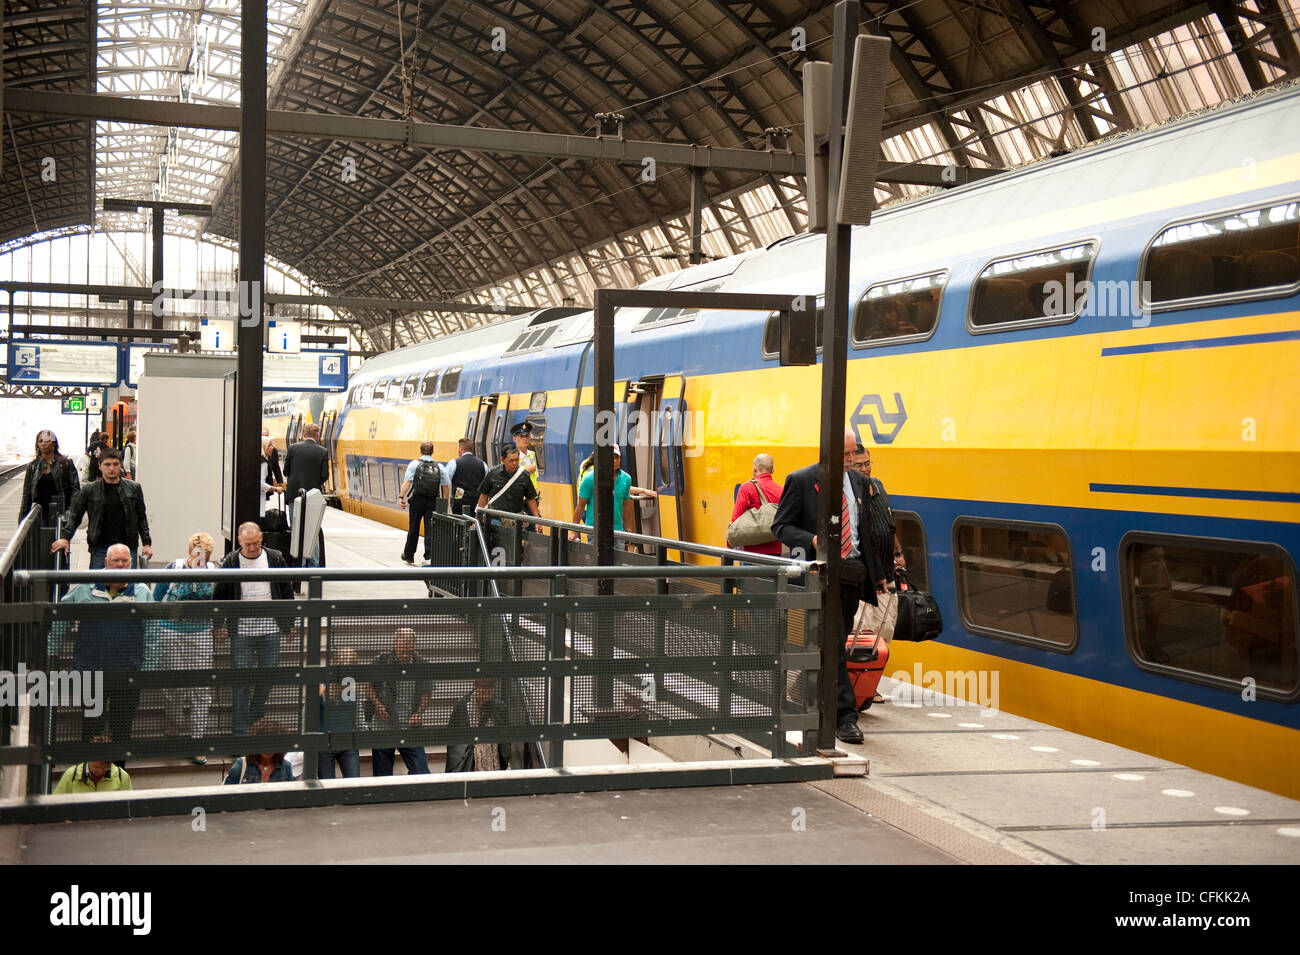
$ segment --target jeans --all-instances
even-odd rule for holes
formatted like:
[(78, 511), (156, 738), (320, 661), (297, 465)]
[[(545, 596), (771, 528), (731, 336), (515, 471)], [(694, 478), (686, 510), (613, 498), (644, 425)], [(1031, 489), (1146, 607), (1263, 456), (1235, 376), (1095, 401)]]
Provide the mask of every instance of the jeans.
[(426, 753), (423, 747), (417, 748), (404, 747), (396, 749), (372, 749), (372, 776), (392, 776), (395, 762), (395, 753), (400, 753), (409, 774), (426, 774), (430, 772)]
[[(230, 638), (230, 664), (232, 668), (263, 667), (274, 667), (279, 663), (280, 641), (280, 631), (274, 622), (255, 619), (240, 620), (237, 631)], [(252, 688), (250, 706), (250, 689), (247, 685), (236, 688), (234, 702), (233, 733), (238, 736), (247, 735), (251, 725), (263, 718), (270, 689), (268, 684), (262, 683)]]
[[(318, 779), (335, 779), (335, 762), (343, 778), (354, 778), (360, 776), (360, 756), (358, 750), (347, 750), (334, 752), (322, 752), (318, 754)], [(389, 775), (391, 775), (392, 757), (390, 750), (389, 761)]]
[[(90, 551), (90, 562), (88, 570), (105, 569), (106, 553), (108, 546), (101, 548), (92, 548)], [(132, 560), (131, 565), (131, 569), (139, 569), (140, 565), (136, 548), (131, 548), (130, 551)]]

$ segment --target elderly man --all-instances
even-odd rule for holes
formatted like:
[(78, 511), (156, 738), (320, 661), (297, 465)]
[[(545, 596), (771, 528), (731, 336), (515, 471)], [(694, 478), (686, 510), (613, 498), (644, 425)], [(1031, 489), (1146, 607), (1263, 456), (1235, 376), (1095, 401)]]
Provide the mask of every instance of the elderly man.
[[(852, 628), (860, 599), (875, 606), (877, 593), (885, 593), (885, 574), (871, 545), (871, 525), (867, 502), (869, 486), (866, 478), (852, 467), (857, 444), (856, 433), (850, 429), (844, 432), (843, 458), (845, 471), (839, 493), (841, 529), (841, 621), (838, 627), (824, 627), (824, 639), (838, 639), (839, 649), (837, 712), (837, 737), (846, 743), (862, 743), (863, 735), (857, 725), (856, 697), (847, 670), (845, 639)], [(817, 529), (818, 498), (823, 480), (820, 464), (813, 464), (787, 475), (772, 530), (795, 556), (815, 560), (818, 546)]]
[[(143, 667), (144, 641), (140, 621), (126, 617), (85, 618), (78, 623), (72, 659), (72, 670), (104, 673), (103, 700), (98, 713), (84, 716), (83, 737), (92, 738), (106, 733), (111, 741), (129, 740), (140, 697), (140, 689), (128, 678)], [(128, 605), (152, 600), (150, 588), (144, 583), (129, 584), (115, 582), (107, 584), (81, 584), (74, 587), (61, 599), (65, 603)], [(132, 564), (132, 554), (124, 544), (116, 543), (106, 548), (104, 570), (129, 570)], [(55, 621), (49, 634), (47, 648), (51, 656), (62, 656), (64, 641), (70, 629), (68, 621)]]
[[(756, 509), (766, 503), (778, 504), (783, 490), (773, 480), (774, 460), (770, 454), (760, 453), (753, 459), (751, 480), (739, 485), (729, 522), (734, 522), (748, 510)], [(775, 556), (780, 556), (782, 552), (781, 542), (775, 538), (767, 543), (743, 545), (740, 549), (744, 551)]]
[[(392, 678), (364, 685), (365, 698), (374, 706), (373, 730), (392, 729), (401, 731), (419, 726), (432, 698), (432, 686), (426, 677), (404, 679)], [(396, 753), (400, 753), (409, 774), (430, 773), (426, 752), (423, 747), (395, 747), (372, 749), (372, 776), (389, 776), (393, 774)], [(428, 660), (415, 652), (415, 632), (410, 628), (399, 628), (394, 635), (393, 650), (379, 653), (371, 662), (378, 665), (428, 664)]]
[[(230, 641), (230, 664), (232, 668), (273, 667), (278, 665), (282, 635), (294, 633), (294, 619), (286, 616), (248, 617), (242, 616), (215, 633), (218, 638), (228, 634)], [(238, 528), (238, 548), (226, 556), (221, 563), (222, 569), (263, 570), (286, 567), (284, 557), (276, 550), (262, 547), (262, 531), (256, 523), (246, 522)], [(214, 589), (214, 599), (221, 600), (264, 601), (293, 599), (293, 587), (289, 581), (218, 582)], [(270, 687), (262, 682), (252, 692), (246, 685), (235, 689), (234, 699), (233, 734), (246, 735), (251, 725), (263, 719)]]
[(89, 524), (87, 533), (90, 556), (89, 570), (105, 568), (107, 548), (119, 543), (126, 545), (134, 563), (138, 542), (144, 544), (139, 549), (146, 559), (152, 558), (151, 539), (142, 489), (138, 483), (122, 477), (121, 453), (110, 447), (104, 447), (99, 456), (100, 478), (80, 488), (64, 516), (66, 536), (53, 542), (50, 553), (67, 549), (84, 515), (89, 514)]

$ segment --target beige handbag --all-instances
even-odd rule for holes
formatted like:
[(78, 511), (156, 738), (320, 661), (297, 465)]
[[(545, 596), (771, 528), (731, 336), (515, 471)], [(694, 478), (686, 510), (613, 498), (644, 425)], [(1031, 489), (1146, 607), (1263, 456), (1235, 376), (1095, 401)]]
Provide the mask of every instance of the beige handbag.
[(756, 486), (762, 505), (746, 510), (728, 525), (726, 536), (727, 546), (734, 548), (770, 543), (778, 540), (771, 530), (777, 510), (777, 504), (768, 501), (757, 479), (751, 481)]

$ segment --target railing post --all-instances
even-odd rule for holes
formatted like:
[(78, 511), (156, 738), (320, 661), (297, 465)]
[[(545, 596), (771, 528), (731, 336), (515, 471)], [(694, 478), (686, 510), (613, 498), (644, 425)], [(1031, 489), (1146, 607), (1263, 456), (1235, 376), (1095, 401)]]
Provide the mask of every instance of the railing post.
[[(322, 664), (322, 618), (318, 612), (309, 612), (306, 621), (306, 646), (305, 665), (310, 670)], [(321, 731), (320, 720), (319, 688), (315, 681), (304, 680), (304, 730), (309, 739)], [(304, 750), (303, 780), (318, 780), (318, 761), (319, 751), (308, 749)], [(308, 601), (321, 601), (323, 594), (323, 581), (318, 575), (308, 578)], [(332, 751), (333, 743), (327, 739), (325, 751)]]

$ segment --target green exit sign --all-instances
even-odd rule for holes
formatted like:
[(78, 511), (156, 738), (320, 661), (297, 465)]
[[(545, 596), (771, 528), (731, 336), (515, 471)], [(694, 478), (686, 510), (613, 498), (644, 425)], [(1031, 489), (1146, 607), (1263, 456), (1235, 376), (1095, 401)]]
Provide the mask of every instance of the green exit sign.
[(86, 399), (84, 395), (72, 395), (64, 398), (62, 411), (66, 414), (84, 414), (86, 411)]

